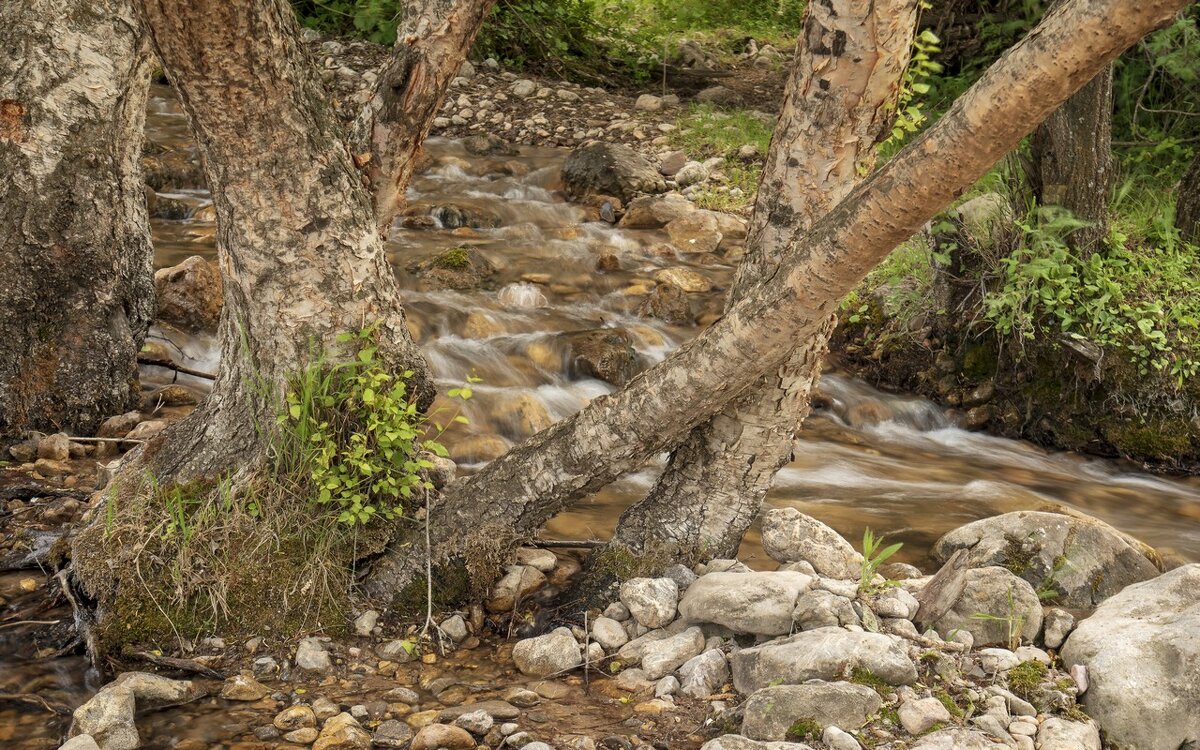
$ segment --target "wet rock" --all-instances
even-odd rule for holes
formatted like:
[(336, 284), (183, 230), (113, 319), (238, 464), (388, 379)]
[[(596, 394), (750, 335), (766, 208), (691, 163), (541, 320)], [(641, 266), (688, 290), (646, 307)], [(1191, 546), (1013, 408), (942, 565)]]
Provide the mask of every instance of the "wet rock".
[(494, 723), (494, 719), (485, 711), (476, 709), (462, 714), (453, 720), (453, 725), (463, 729), (477, 736), (483, 736), (491, 729)]
[[(534, 434), (550, 426), (554, 422), (545, 406), (531, 393), (522, 392), (505, 398), (495, 405), (493, 416), (496, 424), (501, 431), (519, 438), (524, 438)], [(523, 554), (534, 562), (528, 562), (522, 558), (522, 553), (518, 554), (518, 563), (529, 565), (545, 573), (551, 572), (557, 563), (556, 556), (547, 550), (532, 550)]]
[(516, 156), (519, 152), (517, 148), (507, 141), (496, 135), (491, 133), (469, 136), (463, 140), (463, 146), (468, 153), (479, 156)]
[(249, 674), (243, 673), (227, 679), (223, 685), (219, 696), (227, 700), (240, 701), (257, 701), (270, 694), (270, 690)]
[(657, 680), (678, 669), (687, 661), (701, 653), (704, 647), (704, 636), (699, 628), (689, 628), (677, 634), (648, 644), (644, 650), (641, 662), (642, 668), (648, 680)]
[(379, 725), (372, 736), (372, 745), (376, 747), (391, 748), (398, 750), (404, 750), (410, 746), (413, 736), (413, 731), (407, 724), (396, 720), (386, 720)]
[(411, 661), (414, 657), (415, 644), (412, 640), (396, 639), (380, 644), (375, 650), (380, 658), (391, 661), (398, 662), (404, 662)]
[(516, 603), (541, 588), (546, 582), (546, 577), (542, 572), (532, 566), (522, 565), (510, 565), (505, 575), (496, 583), (486, 604), (487, 609), (492, 612), (507, 612), (512, 610)]
[(1043, 642), (1047, 648), (1057, 649), (1061, 646), (1075, 626), (1076, 622), (1075, 617), (1070, 613), (1058, 608), (1044, 609), (1043, 628)]
[(811, 564), (818, 573), (837, 579), (859, 579), (863, 557), (844, 538), (829, 526), (793, 508), (778, 508), (769, 510), (762, 517), (762, 541), (764, 549), (770, 557), (782, 563), (805, 561)]
[(763, 688), (753, 693), (746, 702), (742, 732), (748, 738), (760, 740), (783, 740), (792, 724), (803, 719), (813, 720), (823, 727), (832, 725), (848, 729), (856, 729), (865, 725), (869, 717), (878, 711), (882, 704), (880, 696), (871, 688), (846, 682), (814, 682), (802, 685), (783, 685)]
[(956, 630), (971, 632), (977, 646), (1008, 645), (1012, 639), (1031, 643), (1040, 631), (1043, 617), (1040, 599), (1031, 585), (1002, 567), (986, 567), (967, 571), (965, 589), (951, 609), (933, 625), (943, 637)]
[(145, 397), (144, 401), (149, 409), (156, 410), (161, 407), (170, 407), (194, 405), (198, 403), (197, 394), (191, 389), (183, 385), (173, 384), (155, 390)]
[(212, 332), (216, 330), (223, 304), (223, 287), (219, 268), (199, 256), (192, 256), (175, 266), (158, 270), (154, 276), (157, 305), (156, 318), (191, 332)]
[(712, 253), (717, 250), (723, 238), (718, 220), (713, 212), (697, 210), (683, 215), (670, 221), (665, 228), (673, 246), (681, 253)]
[(697, 211), (695, 205), (685, 197), (677, 193), (668, 193), (663, 195), (638, 197), (629, 203), (619, 225), (622, 229), (658, 229), (683, 216)]
[(513, 647), (513, 659), (518, 669), (525, 675), (536, 677), (543, 677), (567, 671), (581, 665), (582, 661), (579, 645), (568, 628), (559, 628), (549, 634), (519, 641)]
[(114, 681), (105, 686), (93, 697), (73, 712), (72, 733), (90, 735), (102, 750), (135, 750), (141, 741), (135, 724), (135, 711), (153, 709), (161, 706), (185, 703), (202, 696), (205, 691), (189, 681), (180, 681), (146, 673), (133, 672), (119, 675)]
[(998, 566), (1006, 568), (1038, 589), (1056, 592), (1056, 601), (1069, 608), (1090, 608), (1129, 585), (1153, 578), (1159, 574), (1156, 553), (1135, 539), (1096, 519), (1044, 512), (1018, 511), (979, 520), (950, 532), (937, 541), (932, 554), (943, 562), (958, 549), (968, 549), (971, 567)]
[(481, 253), (475, 249), (463, 246), (449, 249), (432, 258), (410, 265), (408, 270), (413, 273), (426, 285), (434, 289), (470, 290), (479, 288), (496, 274), (496, 270), (492, 263)]
[(71, 469), (70, 465), (63, 461), (58, 461), (45, 458), (38, 458), (34, 464), (34, 473), (42, 477), (47, 478), (63, 477), (71, 473)]
[(592, 624), (592, 639), (603, 647), (606, 652), (613, 652), (628, 642), (628, 635), (621, 623), (615, 620), (603, 616), (596, 619)]
[(294, 661), (298, 669), (320, 672), (327, 672), (332, 670), (332, 660), (319, 638), (311, 637), (302, 639), (298, 645)]
[(624, 582), (620, 588), (620, 600), (629, 610), (634, 620), (647, 628), (660, 628), (671, 622), (675, 617), (678, 599), (678, 586), (673, 580), (665, 578), (635, 578)]
[(907, 700), (900, 706), (898, 713), (901, 724), (911, 735), (921, 735), (937, 724), (950, 722), (951, 716), (947, 708), (936, 698), (928, 697), (919, 699)]
[(296, 705), (287, 708), (277, 714), (273, 721), (273, 725), (278, 729), (285, 732), (308, 727), (315, 727), (317, 723), (317, 717), (312, 707), (304, 705)]
[(796, 601), (792, 616), (793, 621), (800, 630), (813, 630), (824, 627), (837, 626), (859, 625), (861, 621), (852, 604), (851, 600), (843, 596), (824, 590), (817, 589), (803, 593)]
[(491, 461), (506, 453), (512, 445), (501, 436), (492, 434), (472, 434), (458, 439), (449, 447), (452, 457), (457, 463), (466, 464), (478, 463)]
[(572, 371), (578, 375), (597, 378), (618, 386), (625, 385), (643, 369), (643, 365), (633, 346), (633, 338), (627, 330), (614, 328), (603, 328), (566, 333), (565, 337), (571, 348), (569, 359)]
[(1101, 750), (1101, 743), (1099, 732), (1095, 723), (1091, 721), (1083, 722), (1069, 721), (1054, 716), (1043, 721), (1037, 730), (1037, 750)]
[(774, 683), (799, 684), (811, 679), (834, 680), (856, 668), (869, 670), (890, 685), (912, 684), (917, 678), (916, 668), (900, 638), (874, 633), (849, 631), (839, 628), (821, 628), (735, 652), (730, 656), (734, 683), (740, 693), (750, 693)]
[(469, 750), (476, 746), (476, 742), (468, 731), (460, 727), (435, 723), (422, 728), (416, 734), (411, 743), (411, 750)]
[(683, 267), (671, 267), (657, 271), (654, 275), (655, 281), (674, 286), (688, 293), (702, 293), (710, 291), (713, 287), (712, 281), (702, 274), (692, 269)]
[(363, 729), (356, 719), (348, 713), (343, 712), (327, 720), (313, 746), (313, 750), (368, 750), (371, 746), (371, 735)]
[(64, 433), (55, 433), (41, 438), (38, 442), (36, 452), (38, 458), (56, 461), (67, 461), (70, 457), (70, 438)]
[(637, 312), (640, 317), (654, 318), (670, 324), (688, 326), (693, 325), (695, 321), (686, 290), (668, 280), (660, 278), (656, 275), (658, 282), (650, 293), (639, 306)]
[(1068, 638), (1059, 655), (1068, 668), (1085, 667), (1090, 685), (1081, 698), (1086, 711), (1097, 720), (1111, 744), (1132, 750), (1187, 747), (1200, 738), (1200, 649), (1200, 563), (1181, 566), (1152, 580), (1130, 586), (1102, 603), (1090, 617), (1082, 620)]
[(112, 416), (104, 421), (97, 432), (97, 436), (108, 438), (119, 438), (124, 437), (137, 426), (141, 419), (140, 412), (132, 411), (126, 413)]
[[(520, 714), (519, 706), (529, 707), (538, 703), (537, 696), (532, 691), (521, 689), (516, 689), (506, 694), (505, 700), (488, 700), (447, 708), (436, 714), (437, 721), (441, 723), (454, 723), (457, 718), (465, 713), (476, 711), (482, 711), (488, 714), (493, 720), (500, 721), (518, 718)], [(531, 695), (535, 698), (532, 702), (521, 697), (525, 694)]]
[(313, 727), (306, 727), (283, 734), (283, 739), (288, 742), (298, 744), (311, 744), (319, 737), (319, 733), (317, 729)]
[(651, 163), (631, 148), (622, 144), (595, 143), (575, 149), (567, 158), (562, 169), (562, 179), (565, 191), (570, 198), (578, 199), (589, 194), (613, 195), (627, 203), (641, 193), (662, 193), (666, 188), (663, 178)]
[(798, 597), (812, 586), (813, 577), (797, 572), (776, 571), (743, 573), (708, 573), (698, 579), (688, 590), (680, 603), (680, 614), (690, 622), (719, 624), (739, 633), (751, 633), (761, 635), (779, 635), (792, 631), (793, 611)]
[(717, 692), (729, 677), (728, 661), (723, 651), (714, 648), (690, 659), (679, 668), (680, 683), (679, 693), (697, 699), (702, 699)]

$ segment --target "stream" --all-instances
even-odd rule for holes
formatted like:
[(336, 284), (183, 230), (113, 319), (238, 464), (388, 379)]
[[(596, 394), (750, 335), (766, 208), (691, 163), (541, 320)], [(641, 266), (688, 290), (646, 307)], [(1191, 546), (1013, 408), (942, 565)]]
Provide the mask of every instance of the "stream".
[[(629, 333), (644, 364), (656, 363), (700, 330), (637, 316), (636, 309), (660, 268), (685, 267), (711, 280), (713, 291), (689, 295), (700, 319), (718, 316), (736, 261), (710, 255), (664, 255), (662, 231), (631, 231), (588, 219), (586, 209), (566, 202), (557, 188), (565, 151), (522, 147), (517, 157), (470, 156), (460, 143), (434, 139), (426, 144), (433, 166), (416, 177), (409, 192), (410, 216), (420, 218), (421, 228), (397, 228), (388, 244), (414, 334), (425, 350), (441, 390), (460, 384), (469, 373), (481, 379), (464, 411), (470, 425), (453, 427), (443, 438), (463, 471), (474, 470), (550, 422), (568, 416), (614, 386), (575, 371), (564, 332), (619, 327)], [(857, 545), (866, 527), (905, 544), (898, 558), (930, 571), (929, 549), (941, 534), (973, 520), (1010, 511), (1064, 506), (1095, 516), (1157, 548), (1169, 560), (1200, 560), (1200, 478), (1173, 479), (1140, 473), (1130, 466), (960, 429), (939, 406), (913, 395), (882, 393), (832, 367), (823, 375), (817, 406), (798, 437), (794, 459), (779, 474), (767, 502), (772, 506), (793, 506), (828, 523)], [(663, 464), (662, 459), (608, 487), (551, 521), (544, 533), (550, 539), (604, 539), (610, 534), (622, 510), (645, 494)], [(17, 661), (20, 645), (4, 642), (0, 631), (0, 691), (49, 692), (73, 706), (90, 692), (82, 657)], [(199, 189), (162, 194), (189, 206), (188, 219), (152, 221), (158, 267), (171, 266), (194, 254), (215, 259), (214, 223), (208, 193)], [(498, 270), (483, 290), (455, 291), (432, 289), (409, 268), (459, 245), (481, 252)], [(45, 715), (0, 703), (0, 747), (53, 748), (62, 728), (46, 725)], [(153, 140), (192, 149), (182, 112), (166, 87), (155, 87), (147, 127)], [(214, 373), (219, 355), (211, 338), (156, 327), (152, 335), (170, 340), (178, 364)], [(203, 392), (207, 381), (148, 366), (142, 372), (147, 387), (177, 381)], [(755, 567), (771, 566), (753, 530), (742, 545), (741, 558)], [(597, 259), (607, 253), (620, 259), (620, 271), (597, 271)], [(458, 226), (464, 217), (481, 228)], [(0, 590), (17, 585), (3, 578)]]

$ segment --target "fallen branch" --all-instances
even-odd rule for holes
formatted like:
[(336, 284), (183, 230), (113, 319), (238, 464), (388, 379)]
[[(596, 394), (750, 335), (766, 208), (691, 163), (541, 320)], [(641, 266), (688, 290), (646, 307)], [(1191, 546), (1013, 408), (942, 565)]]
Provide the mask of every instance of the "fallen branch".
[(71, 715), (71, 709), (64, 705), (51, 703), (42, 697), (35, 694), (27, 693), (0, 693), (0, 702), (15, 702), (36, 705), (48, 711), (63, 716)]
[(596, 548), (604, 546), (605, 542), (597, 540), (533, 540), (528, 543), (529, 546), (538, 548), (549, 549), (561, 548), (570, 549), (587, 549)]
[(215, 380), (216, 375), (180, 365), (170, 360), (158, 358), (142, 357), (138, 356), (137, 362), (141, 364), (161, 367), (168, 369), (184, 374), (209, 380)]
[(226, 675), (194, 660), (163, 656), (147, 652), (136, 652), (135, 657), (161, 667), (197, 674), (214, 679), (225, 680)]

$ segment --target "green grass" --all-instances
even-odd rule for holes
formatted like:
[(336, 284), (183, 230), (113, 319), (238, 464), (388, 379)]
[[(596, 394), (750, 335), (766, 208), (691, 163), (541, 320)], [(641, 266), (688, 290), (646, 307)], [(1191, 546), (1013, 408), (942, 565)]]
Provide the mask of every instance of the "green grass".
[(725, 160), (720, 169), (727, 177), (726, 187), (740, 189), (743, 194), (739, 197), (706, 186), (697, 198), (697, 206), (714, 210), (736, 211), (753, 202), (762, 168), (760, 160), (744, 161), (737, 154), (743, 145), (754, 145), (762, 157), (767, 153), (772, 135), (772, 124), (746, 110), (737, 109), (725, 110), (705, 104), (695, 104), (682, 112), (677, 120), (678, 129), (671, 133), (671, 145), (687, 152), (691, 158), (704, 159), (719, 157)]

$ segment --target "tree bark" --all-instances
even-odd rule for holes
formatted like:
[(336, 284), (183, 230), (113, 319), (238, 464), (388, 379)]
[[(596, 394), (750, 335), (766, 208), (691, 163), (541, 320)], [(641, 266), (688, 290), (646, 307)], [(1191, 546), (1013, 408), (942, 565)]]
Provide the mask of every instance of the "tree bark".
[[(748, 252), (739, 269), (728, 303), (733, 306), (778, 268), (781, 254), (835, 205), (874, 167), (877, 142), (890, 127), (902, 77), (909, 60), (918, 11), (916, 0), (833, 0), (809, 5), (793, 69), (760, 184), (748, 234)], [(810, 412), (809, 392), (818, 379), (835, 319), (832, 315), (785, 363), (707, 422), (693, 430), (671, 454), (666, 470), (646, 498), (624, 512), (608, 549), (595, 551), (592, 560), (602, 560), (616, 549), (648, 561), (695, 563), (704, 558), (734, 556), (745, 532), (758, 513), (775, 474), (791, 457), (796, 430)], [(592, 565), (587, 588), (598, 592), (610, 583), (611, 565)]]
[[(465, 565), (475, 587), (488, 585), (511, 547), (573, 501), (593, 491), (673, 444), (770, 370), (781, 366), (798, 344), (818, 335), (841, 299), (876, 264), (1011, 149), (1037, 124), (1125, 49), (1148, 32), (1171, 21), (1185, 0), (1070, 0), (1052, 12), (967, 92), (938, 122), (865, 181), (789, 248), (776, 251), (785, 258), (770, 279), (750, 292), (709, 329), (615, 394), (595, 399), (579, 413), (534, 436), (471, 477), (452, 483), (431, 513), (431, 534), (438, 559)], [(393, 550), (379, 559), (366, 586), (370, 595), (390, 597), (423, 571), (423, 563), (407, 550)]]
[(374, 193), (377, 222), (381, 233), (387, 235), (394, 217), (403, 208), (405, 192), (412, 176), (417, 155), (450, 84), (466, 57), (483, 22), (497, 0), (410, 0), (404, 7), (404, 15), (391, 56), (381, 71), (377, 90), (355, 125), (355, 144), (369, 144), (369, 158), (365, 166)]
[(1034, 177), (1035, 193), (1039, 206), (1060, 206), (1090, 225), (1071, 231), (1068, 241), (1078, 252), (1088, 254), (1101, 247), (1108, 233), (1107, 213), (1113, 173), (1112, 149), (1113, 69), (1109, 65), (1053, 113), (1037, 128), (1031, 140), (1031, 150), (1036, 173)]
[(1181, 180), (1177, 193), (1177, 200), (1175, 218), (1175, 224), (1184, 240), (1194, 244), (1200, 244), (1200, 151), (1198, 151), (1193, 161)]
[(136, 358), (153, 314), (152, 257), (140, 164), (144, 115), (150, 75), (146, 38), (127, 0), (24, 0), (0, 4), (0, 193), (0, 365), (0, 437), (14, 437), (28, 429), (90, 433), (105, 417), (131, 409), (139, 399)]
[(397, 284), (375, 227), (373, 207), (301, 43), (290, 6), (283, 0), (137, 0), (156, 51), (180, 97), (202, 156), (217, 215), (219, 260), (226, 297), (219, 330), (223, 358), (210, 395), (192, 415), (175, 424), (154, 441), (134, 469), (179, 483), (236, 469), (257, 469), (274, 428), (284, 384), (320, 354), (337, 359), (336, 335), (379, 321), (379, 351), (395, 368), (415, 370), (412, 382), (425, 406), (434, 393), (424, 359), (407, 331)]

